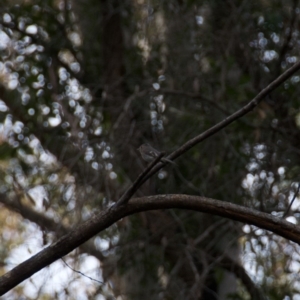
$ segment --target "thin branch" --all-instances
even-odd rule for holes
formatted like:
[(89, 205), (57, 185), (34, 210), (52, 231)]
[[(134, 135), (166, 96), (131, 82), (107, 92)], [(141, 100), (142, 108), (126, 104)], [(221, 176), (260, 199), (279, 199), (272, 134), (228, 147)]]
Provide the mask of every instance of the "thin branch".
[(182, 96), (188, 97), (194, 99), (198, 99), (203, 101), (218, 109), (220, 111), (225, 114), (226, 114), (230, 113), (226, 110), (220, 105), (217, 102), (207, 98), (202, 95), (203, 94), (197, 93), (192, 93), (179, 90), (163, 89), (158, 89), (160, 90), (154, 92), (158, 93), (162, 93), (166, 95), (169, 94), (169, 95)]
[[(269, 94), (276, 88), (293, 74), (300, 69), (300, 61), (287, 70), (264, 89), (253, 99), (245, 106), (222, 121), (207, 130), (201, 134), (190, 140), (183, 145), (166, 158), (170, 160), (173, 160), (180, 156), (199, 143), (218, 132), (233, 122), (237, 120), (255, 108), (263, 99), (263, 98)], [(137, 184), (137, 189), (147, 180), (165, 165), (162, 163), (160, 163), (155, 167)]]
[(102, 285), (106, 284), (104, 282), (100, 281), (89, 276), (80, 271), (77, 270), (71, 267), (65, 260), (61, 258), (61, 259), (65, 265), (73, 271), (81, 275), (82, 276), (87, 278), (100, 284)]
[[(190, 266), (192, 271), (194, 274), (194, 281), (195, 281), (193, 285), (190, 289), (190, 295), (189, 299), (201, 299), (202, 293), (203, 282), (204, 282), (206, 278), (208, 273), (208, 269), (206, 265), (202, 267), (204, 268), (203, 269), (200, 276), (198, 269), (192, 256), (188, 248), (185, 249), (185, 254)], [(203, 263), (206, 264), (206, 261), (203, 260)]]
[(150, 172), (153, 167), (157, 164), (164, 155), (166, 153), (162, 152), (161, 152), (147, 167), (138, 177), (135, 181), (126, 191), (117, 202), (116, 205), (117, 206), (121, 206), (126, 204), (134, 194), (140, 186), (140, 184), (145, 176)]
[(213, 232), (218, 228), (224, 227), (223, 226), (227, 221), (225, 219), (221, 219), (217, 221), (216, 221), (204, 231), (201, 235), (194, 239), (193, 244), (194, 247), (199, 244), (205, 239)]
[(262, 300), (266, 300), (266, 298), (263, 294), (262, 292), (255, 284), (246, 272), (244, 268), (237, 262), (226, 255), (226, 256), (222, 257), (219, 263), (218, 261), (218, 264), (223, 268), (230, 272), (234, 273), (236, 277), (240, 279), (242, 283), (246, 288), (251, 297), (251, 299)]
[(128, 112), (129, 109), (134, 99), (135, 100), (137, 97), (141, 97), (145, 95), (148, 91), (149, 90), (144, 90), (142, 91), (136, 92), (136, 91), (130, 96), (125, 100), (125, 103), (122, 109), (122, 111), (115, 122), (112, 127), (113, 130), (111, 131), (113, 132), (117, 129)]
[(152, 210), (177, 208), (180, 209), (185, 209), (217, 215), (260, 227), (260, 228), (268, 230), (292, 241), (300, 245), (300, 227), (271, 215), (227, 202), (198, 196), (180, 195), (156, 195), (156, 196), (137, 198), (133, 199), (124, 206), (114, 206), (98, 213), (89, 220), (79, 225), (74, 229), (54, 243), (22, 263), (1, 277), (0, 278), (0, 295), (4, 294), (29, 277), (58, 259), (64, 256), (95, 235), (109, 227), (124, 217), (140, 212)]
[[(38, 225), (42, 229), (40, 230), (45, 230), (55, 232), (56, 236), (69, 233), (71, 228), (61, 223), (57, 223), (52, 219), (38, 212), (23, 204), (15, 197), (10, 200), (6, 195), (2, 194), (0, 196), (0, 202), (6, 207), (12, 211), (21, 215), (25, 219), (29, 220), (29, 221)], [(106, 258), (101, 252), (102, 251), (97, 250), (92, 240), (86, 243), (81, 245), (79, 249), (81, 253), (86, 253), (93, 256), (103, 263)]]
[[(300, 69), (300, 60), (271, 83), (265, 88), (246, 105), (237, 111), (220, 122), (199, 135), (193, 138), (180, 147), (168, 156), (167, 159), (173, 160), (180, 156), (186, 152), (199, 143), (203, 141), (209, 137), (217, 133), (232, 123), (237, 120), (251, 111), (268, 95), (286, 80), (292, 75)], [(155, 167), (152, 170), (143, 180), (142, 184), (160, 169), (164, 166), (160, 163)]]
[(282, 218), (285, 218), (288, 214), (294, 201), (299, 193), (300, 187), (300, 183), (299, 181), (298, 185), (296, 193), (295, 193), (293, 198), (290, 203), (287, 209)]

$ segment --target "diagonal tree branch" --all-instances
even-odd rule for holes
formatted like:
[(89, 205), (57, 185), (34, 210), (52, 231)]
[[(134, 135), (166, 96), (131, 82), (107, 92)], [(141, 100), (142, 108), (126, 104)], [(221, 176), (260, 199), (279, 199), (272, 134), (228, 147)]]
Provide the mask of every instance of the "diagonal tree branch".
[(199, 143), (218, 132), (222, 129), (226, 127), (233, 122), (250, 112), (268, 95), (275, 89), (285, 81), (292, 75), (300, 69), (300, 61), (296, 63), (291, 67), (287, 70), (280, 76), (271, 83), (265, 88), (255, 97), (246, 105), (222, 121), (208, 129), (208, 130), (190, 140), (167, 157), (169, 159), (174, 159), (186, 152), (194, 146)]
[(117, 202), (116, 205), (119, 206), (126, 204), (134, 194), (137, 190), (142, 180), (151, 170), (160, 160), (164, 155), (164, 152), (161, 152), (146, 168), (138, 177), (135, 181), (126, 191)]
[[(186, 152), (199, 143), (203, 141), (209, 137), (217, 133), (232, 123), (253, 110), (263, 99), (279, 86), (296, 72), (300, 69), (300, 61), (299, 61), (272, 82), (265, 88), (255, 97), (246, 105), (234, 113), (215, 125), (199, 135), (191, 139), (168, 156), (166, 158), (172, 161)], [(149, 173), (144, 177), (140, 184), (140, 186), (165, 165), (159, 162)]]
[[(66, 226), (61, 223), (56, 222), (52, 219), (34, 210), (27, 206), (22, 204), (16, 197), (10, 200), (6, 195), (0, 194), (0, 201), (4, 206), (13, 211), (19, 214), (24, 218), (36, 224), (43, 230), (55, 232), (57, 236), (70, 232), (71, 228)], [(103, 263), (106, 258), (99, 250), (98, 251), (92, 241), (87, 243), (86, 243), (80, 247), (80, 251), (96, 257), (99, 261)]]
[(252, 280), (243, 267), (239, 263), (232, 259), (228, 256), (223, 256), (219, 262), (217, 262), (220, 266), (229, 272), (231, 272), (235, 274), (237, 278), (239, 278), (251, 296), (251, 299), (262, 300), (266, 300), (266, 298), (261, 291)]

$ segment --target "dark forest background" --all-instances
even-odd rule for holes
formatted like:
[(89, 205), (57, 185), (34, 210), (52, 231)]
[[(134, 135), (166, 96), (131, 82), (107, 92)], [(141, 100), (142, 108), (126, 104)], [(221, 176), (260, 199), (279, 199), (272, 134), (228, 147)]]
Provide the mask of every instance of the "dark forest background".
[[(0, 214), (0, 271), (1, 275), (58, 238), (65, 232), (116, 201), (146, 166), (136, 150), (142, 143), (149, 143), (156, 148), (170, 153), (190, 139), (220, 121), (246, 104), (265, 87), (299, 59), (299, 1), (237, 0), (214, 1), (94, 0), (19, 1), (1, 1), (0, 9), (0, 183)], [(299, 275), (300, 263), (299, 246), (265, 230), (208, 214), (175, 209), (144, 212), (121, 220), (64, 258), (37, 274), (14, 289), (2, 299), (85, 299), (259, 299), (296, 299), (300, 298)], [(298, 225), (299, 219), (300, 126), (299, 75), (295, 74), (273, 92), (252, 112), (176, 159), (177, 166), (167, 165), (141, 187), (135, 196), (159, 194), (184, 194), (204, 196), (249, 207), (282, 218), (290, 202), (294, 200), (293, 206), (284, 217)]]

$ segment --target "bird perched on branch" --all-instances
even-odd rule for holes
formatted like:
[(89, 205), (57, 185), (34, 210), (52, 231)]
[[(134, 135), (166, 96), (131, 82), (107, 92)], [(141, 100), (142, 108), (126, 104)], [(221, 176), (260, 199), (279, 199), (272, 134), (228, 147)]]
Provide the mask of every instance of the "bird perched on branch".
[[(161, 154), (161, 152), (157, 150), (150, 145), (146, 143), (147, 144), (143, 144), (137, 149), (140, 153), (144, 161), (145, 160), (147, 162), (151, 162)], [(161, 160), (162, 162), (169, 163), (176, 165), (176, 163), (168, 159), (163, 157)]]

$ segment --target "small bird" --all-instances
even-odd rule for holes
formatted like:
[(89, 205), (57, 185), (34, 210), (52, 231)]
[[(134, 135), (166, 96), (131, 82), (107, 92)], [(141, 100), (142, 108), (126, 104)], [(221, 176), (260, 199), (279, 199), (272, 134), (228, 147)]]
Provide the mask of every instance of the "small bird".
[[(139, 151), (144, 161), (145, 160), (147, 162), (151, 162), (161, 154), (161, 152), (160, 152), (151, 146), (152, 145), (146, 144), (142, 144), (137, 150)], [(163, 162), (167, 162), (176, 165), (176, 163), (170, 160), (163, 157), (161, 160)]]

